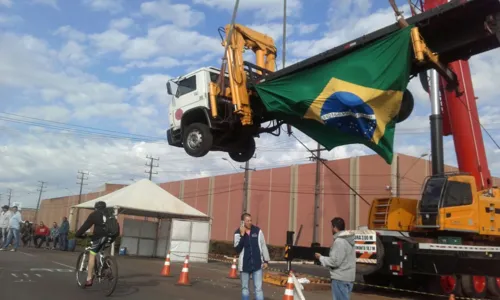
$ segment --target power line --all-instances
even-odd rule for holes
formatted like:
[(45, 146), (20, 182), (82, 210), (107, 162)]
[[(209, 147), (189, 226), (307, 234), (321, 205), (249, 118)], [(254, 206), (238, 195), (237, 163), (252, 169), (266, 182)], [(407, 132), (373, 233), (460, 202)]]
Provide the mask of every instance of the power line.
[[(348, 183), (343, 179), (329, 166), (323, 161), (320, 162), (331, 172), (343, 183), (353, 192), (354, 192), (356, 196), (357, 196), (367, 204), (370, 205), (372, 205), (362, 196)], [(292, 133), (291, 135), (305, 148), (314, 156), (319, 159), (313, 151), (311, 150), (301, 141)]]
[(156, 158), (152, 156), (147, 155), (147, 157), (145, 158), (149, 159), (149, 165), (147, 161), (146, 166), (150, 167), (149, 168), (149, 170), (147, 170), (144, 172), (149, 174), (149, 178), (150, 182), (152, 179), (152, 175), (154, 174), (157, 175), (158, 173), (159, 172), (155, 172), (153, 173), (153, 167), (159, 167), (159, 163), (158, 163), (155, 165), (153, 164), (154, 160), (159, 161), (159, 157)]

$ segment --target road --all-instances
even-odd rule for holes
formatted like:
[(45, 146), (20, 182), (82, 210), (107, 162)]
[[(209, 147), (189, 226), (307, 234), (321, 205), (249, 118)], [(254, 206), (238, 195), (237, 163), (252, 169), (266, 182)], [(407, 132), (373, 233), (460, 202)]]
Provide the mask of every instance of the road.
[[(187, 300), (206, 299), (208, 295), (212, 299), (231, 300), (240, 299), (240, 280), (226, 279), (229, 271), (227, 264), (217, 263), (191, 263), (189, 267), (189, 275), (192, 286), (176, 286), (181, 265), (173, 262), (172, 269), (173, 277), (167, 278), (159, 276), (163, 264), (162, 260), (125, 257), (117, 257), (119, 269), (119, 280), (117, 288), (112, 298), (137, 300), (152, 299), (166, 299)], [(97, 286), (86, 289), (81, 289), (76, 285), (74, 267), (78, 253), (54, 251), (29, 248), (22, 248), (17, 252), (0, 252), (0, 290), (3, 298), (11, 300), (38, 299), (65, 300), (69, 299), (74, 300), (103, 299), (105, 298)], [(267, 285), (264, 288), (266, 299), (282, 299), (284, 288)], [(330, 291), (308, 291), (304, 293), (308, 300), (322, 300), (331, 299)], [(351, 299), (355, 300), (368, 299), (368, 300), (391, 299), (383, 296), (355, 294)]]

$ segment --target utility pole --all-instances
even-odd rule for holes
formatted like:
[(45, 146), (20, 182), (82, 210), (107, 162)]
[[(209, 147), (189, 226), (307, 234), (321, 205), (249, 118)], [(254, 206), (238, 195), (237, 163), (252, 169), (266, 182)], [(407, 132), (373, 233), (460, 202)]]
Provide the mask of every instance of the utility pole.
[(327, 149), (322, 149), (320, 144), (318, 142), (316, 153), (316, 157), (310, 155), (309, 159), (316, 162), (316, 166), (315, 189), (314, 212), (312, 243), (318, 243), (319, 216), (320, 208), (320, 189), (321, 191), (320, 182), (320, 172), (321, 162), (326, 160), (321, 158), (321, 151), (325, 150)]
[(159, 164), (153, 165), (154, 160), (160, 161), (159, 160), (159, 158), (155, 158), (151, 156), (148, 155), (147, 158), (148, 159), (150, 160), (149, 165), (148, 163), (144, 164), (149, 167), (150, 167), (149, 170), (147, 170), (144, 172), (149, 174), (149, 179), (151, 182), (152, 178), (152, 175), (154, 174), (158, 174), (158, 172), (153, 173), (153, 166), (154, 167), (159, 167)]
[(46, 182), (42, 181), (39, 181), (40, 183), (41, 184), (39, 189), (36, 190), (39, 191), (39, 197), (37, 202), (37, 206), (35, 214), (35, 218), (34, 218), (35, 223), (38, 223), (38, 218), (37, 220), (39, 209), (40, 203), (44, 187), (44, 186)]
[(399, 155), (397, 155), (396, 164), (396, 195), (399, 199), (400, 195), (401, 182), (400, 169), (400, 164)]
[[(81, 204), (82, 196), (83, 186), (88, 184), (84, 184), (84, 180), (86, 180), (89, 178), (85, 176), (90, 174), (87, 172), (81, 171), (79, 170), (78, 172), (77, 179), (80, 181), (75, 184), (79, 184), (80, 186), (79, 196), (78, 200), (78, 204)], [(76, 231), (78, 229), (79, 217), (79, 208), (76, 208), (75, 228)]]
[(12, 189), (9, 189), (8, 204), (9, 208), (11, 204), (12, 190)]
[(251, 170), (256, 171), (256, 169), (254, 168), (250, 168), (249, 162), (251, 160), (248, 160), (247, 162), (246, 160), (245, 166), (244, 168), (240, 166), (240, 168), (245, 170), (244, 177), (244, 194), (242, 206), (242, 211), (243, 213), (247, 212), (248, 208), (247, 206), (248, 200), (248, 196), (249, 176), (249, 171)]

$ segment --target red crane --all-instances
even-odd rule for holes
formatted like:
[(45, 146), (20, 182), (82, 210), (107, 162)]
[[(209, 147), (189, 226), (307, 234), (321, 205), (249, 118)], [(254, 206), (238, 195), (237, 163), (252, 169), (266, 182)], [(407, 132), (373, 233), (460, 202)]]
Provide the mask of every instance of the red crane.
[[(492, 181), (486, 155), (478, 113), (471, 75), (469, 64), (467, 60), (458, 60), (448, 66), (456, 73), (460, 88), (461, 95), (457, 96), (455, 92), (444, 89), (445, 80), (441, 77), (441, 111), (443, 119), (443, 135), (447, 136), (452, 135), (455, 147), (458, 167), (461, 172), (470, 173), (475, 179), (478, 190), (488, 189), (492, 187)], [(419, 0), (419, 7), (422, 11), (426, 11), (449, 2), (448, 0)]]

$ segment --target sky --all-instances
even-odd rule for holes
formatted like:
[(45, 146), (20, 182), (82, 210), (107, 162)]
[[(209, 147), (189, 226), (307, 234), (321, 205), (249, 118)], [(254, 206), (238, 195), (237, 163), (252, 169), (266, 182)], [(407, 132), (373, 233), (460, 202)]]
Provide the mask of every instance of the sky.
[[(165, 142), (170, 98), (165, 91), (166, 80), (206, 66), (219, 67), (223, 53), (218, 28), (230, 23), (234, 0), (165, 0), (151, 1), (129, 0), (0, 0), (0, 184), (1, 204), (5, 203), (11, 188), (13, 201), (20, 201), (24, 207), (36, 207), (40, 180), (45, 182), (42, 199), (79, 193), (77, 174), (78, 170), (90, 172), (82, 192), (90, 192), (107, 182), (128, 184), (146, 177), (147, 155), (160, 158), (152, 181), (163, 182), (243, 171), (240, 164), (226, 160), (228, 154), (213, 152), (202, 158), (192, 159), (180, 148), (171, 147)], [(292, 64), (395, 22), (394, 14), (386, 1), (362, 0), (287, 0), (286, 66)], [(500, 53), (495, 50), (472, 57), (470, 62), (481, 122), (495, 140), (500, 140), (500, 122), (496, 119), (500, 108), (494, 103), (500, 96), (496, 83), (500, 75)], [(429, 123), (430, 103), (418, 80), (412, 80), (409, 85), (417, 104), (410, 118), (397, 126), (394, 151), (415, 156), (430, 152)], [(267, 34), (274, 39), (278, 48), (278, 68), (281, 68), (283, 0), (241, 0), (236, 22)], [(310, 154), (294, 139), (284, 134), (279, 137), (265, 135), (257, 140), (256, 158), (251, 160), (250, 167), (260, 169), (308, 163)], [(363, 145), (348, 145), (323, 153), (323, 158), (334, 159), (374, 153)], [(500, 152), (490, 138), (484, 135), (490, 171), (500, 177)], [(456, 165), (453, 142), (450, 137), (445, 137), (445, 163)], [(315, 148), (316, 143), (296, 130), (298, 138), (311, 148)], [(407, 17), (410, 11), (404, 0), (398, 2)]]

